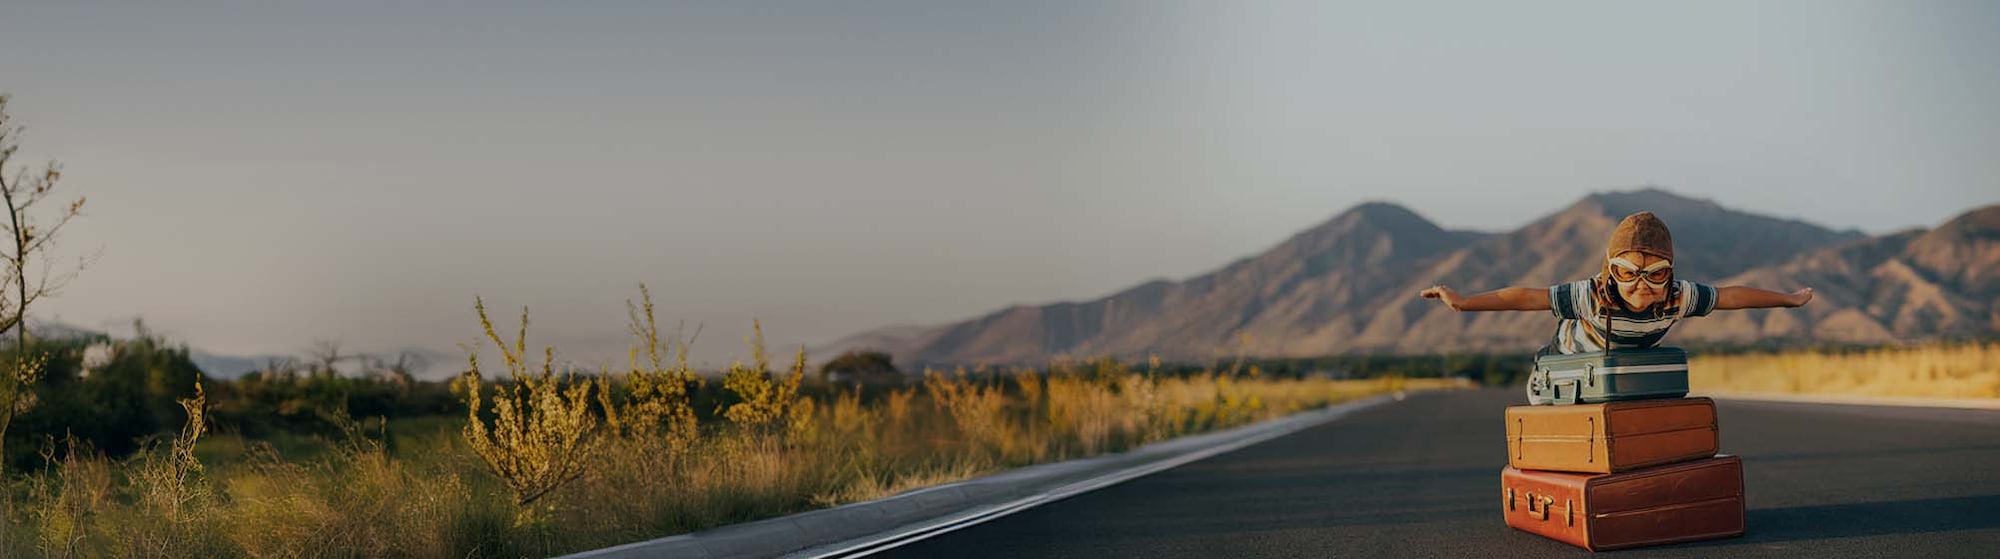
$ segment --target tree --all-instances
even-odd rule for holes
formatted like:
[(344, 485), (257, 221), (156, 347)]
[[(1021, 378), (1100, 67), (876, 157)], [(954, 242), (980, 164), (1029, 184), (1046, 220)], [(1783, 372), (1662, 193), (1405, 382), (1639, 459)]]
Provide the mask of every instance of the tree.
[(397, 353), (393, 361), (378, 355), (361, 354), (355, 358), (361, 362), (364, 376), (390, 383), (400, 389), (405, 390), (415, 383), (414, 372), (426, 369), (429, 365), (429, 360), (422, 355), (410, 350), (402, 350)]
[[(0, 375), (0, 441), (16, 416), (32, 404), (32, 386), (40, 377), (47, 363), (47, 354), (30, 354), (26, 321), (29, 310), (38, 299), (54, 295), (83, 268), (87, 261), (80, 261), (76, 269), (60, 274), (53, 273), (52, 261), (45, 258), (62, 229), (80, 214), (84, 201), (83, 197), (49, 211), (38, 210), (39, 205), (50, 198), (61, 176), (59, 164), (51, 160), (35, 173), (27, 166), (16, 169), (9, 166), (25, 128), (14, 125), (6, 110), (8, 96), (0, 94), (0, 201), (6, 208), (6, 222), (0, 226), (7, 234), (0, 252), (0, 262), (4, 262), (5, 277), (0, 279), (0, 338), (11, 330), (15, 335), (14, 355), (7, 374)], [(42, 213), (50, 214), (44, 223), (36, 218)], [(39, 271), (31, 275), (30, 265), (39, 265)]]
[(268, 379), (293, 379), (297, 377), (300, 366), (295, 358), (287, 356), (280, 357), (266, 357), (263, 364), (254, 373)]
[(307, 353), (314, 364), (313, 373), (330, 376), (338, 375), (337, 367), (341, 361), (353, 359), (354, 355), (344, 354), (342, 344), (337, 340), (319, 339), (314, 341)]
[(880, 351), (864, 350), (850, 350), (822, 365), (820, 373), (823, 381), (830, 383), (841, 383), (871, 385), (893, 385), (903, 383), (904, 375), (893, 364), (891, 355)]

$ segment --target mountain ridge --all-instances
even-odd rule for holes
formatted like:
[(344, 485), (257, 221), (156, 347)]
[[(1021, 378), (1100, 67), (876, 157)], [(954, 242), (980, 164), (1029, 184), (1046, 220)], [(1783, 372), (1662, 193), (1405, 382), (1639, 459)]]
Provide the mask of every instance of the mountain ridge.
[(1677, 272), (1686, 279), (1787, 290), (1824, 281), (1830, 286), (1798, 317), (1771, 310), (1696, 319), (1676, 329), (1675, 338), (1736, 342), (1775, 337), (1815, 340), (1865, 341), (1988, 332), (2000, 325), (2000, 307), (1979, 308), (2000, 292), (2000, 205), (1964, 213), (1936, 227), (1870, 237), (1855, 229), (1836, 230), (1801, 220), (1737, 211), (1715, 202), (1648, 187), (1632, 190), (1595, 192), (1509, 232), (1450, 230), (1397, 203), (1382, 201), (1361, 202), (1260, 252), (1180, 280), (1152, 279), (1095, 299), (1016, 305), (948, 324), (869, 330), (820, 347), (820, 355), (861, 348), (889, 351), (901, 362), (919, 364), (1028, 364), (1063, 355), (1205, 359), (1233, 353), (1279, 357), (1358, 352), (1532, 351), (1552, 332), (1554, 317), (1546, 313), (1457, 313), (1413, 294), (1439, 282), (1467, 292), (1510, 286), (1544, 286), (1591, 276), (1600, 264), (1603, 242), (1619, 218), (1636, 210), (1654, 211), (1675, 233)]

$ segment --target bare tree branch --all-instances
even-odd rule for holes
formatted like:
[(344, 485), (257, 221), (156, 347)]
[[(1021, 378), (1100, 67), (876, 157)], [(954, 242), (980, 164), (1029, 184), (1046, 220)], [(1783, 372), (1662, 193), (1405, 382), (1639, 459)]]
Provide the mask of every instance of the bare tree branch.
[[(342, 345), (338, 340), (321, 339), (313, 341), (313, 347), (308, 351), (308, 355), (316, 362), (319, 371), (328, 372), (337, 372), (336, 366), (342, 361), (355, 359), (355, 355), (344, 355)], [(364, 360), (366, 356), (361, 356)]]
[[(47, 360), (47, 355), (30, 355), (27, 315), (36, 301), (56, 293), (80, 272), (87, 262), (80, 259), (77, 270), (56, 274), (53, 260), (47, 254), (66, 225), (81, 214), (84, 199), (80, 197), (61, 210), (47, 228), (38, 227), (33, 210), (53, 193), (63, 175), (59, 162), (48, 161), (37, 174), (25, 167), (9, 173), (8, 165), (18, 150), (24, 127), (11, 125), (12, 119), (5, 111), (9, 96), (0, 95), (0, 205), (4, 205), (7, 213), (3, 227), (11, 250), (0, 250), (0, 262), (5, 262), (6, 276), (0, 279), (0, 337), (11, 331), (15, 336), (15, 357), (12, 370), (0, 377), (0, 442), (15, 416), (22, 411)], [(30, 261), (39, 254), (43, 257), (38, 274), (30, 280)]]

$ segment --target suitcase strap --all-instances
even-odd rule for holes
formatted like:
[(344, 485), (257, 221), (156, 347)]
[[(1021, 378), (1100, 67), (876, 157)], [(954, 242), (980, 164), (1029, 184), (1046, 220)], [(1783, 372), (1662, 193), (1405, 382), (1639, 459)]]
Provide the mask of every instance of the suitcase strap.
[[(1543, 494), (1538, 494), (1530, 491), (1525, 493), (1526, 509), (1525, 514), (1540, 521), (1547, 521), (1555, 502), (1553, 497)], [(1574, 526), (1575, 520), (1576, 507), (1572, 499), (1564, 499), (1563, 515), (1566, 526)], [(1505, 500), (1507, 511), (1517, 511), (1516, 503), (1516, 493), (1514, 488), (1510, 487), (1505, 489)]]

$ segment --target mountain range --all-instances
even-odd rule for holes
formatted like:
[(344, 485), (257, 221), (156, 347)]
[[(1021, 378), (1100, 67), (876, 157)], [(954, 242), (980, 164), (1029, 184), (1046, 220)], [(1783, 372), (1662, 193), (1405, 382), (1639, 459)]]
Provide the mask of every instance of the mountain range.
[(1660, 216), (1674, 232), (1676, 277), (1722, 285), (1747, 285), (1782, 291), (1813, 286), (1816, 299), (1805, 308), (1723, 312), (1682, 322), (1668, 342), (1695, 340), (1725, 343), (1816, 342), (1879, 343), (1947, 337), (1987, 336), (2000, 328), (2000, 204), (1978, 208), (1928, 230), (1915, 229), (1878, 236), (1730, 209), (1709, 201), (1647, 187), (1639, 190), (1595, 193), (1513, 231), (1494, 233), (1446, 229), (1399, 205), (1374, 201), (1353, 207), (1258, 254), (1181, 281), (1152, 280), (1094, 300), (1013, 306), (959, 322), (929, 326), (895, 326), (856, 334), (817, 349), (818, 356), (863, 348), (890, 352), (901, 363), (926, 365), (1035, 363), (1058, 356), (1159, 357), (1172, 360), (1205, 360), (1238, 353), (1268, 357), (1300, 357), (1359, 352), (1412, 353), (1533, 350), (1549, 339), (1555, 320), (1551, 313), (1460, 313), (1415, 295), (1424, 287), (1442, 283), (1465, 293), (1509, 286), (1541, 287), (1594, 275), (1610, 231), (1623, 216), (1646, 209)]

